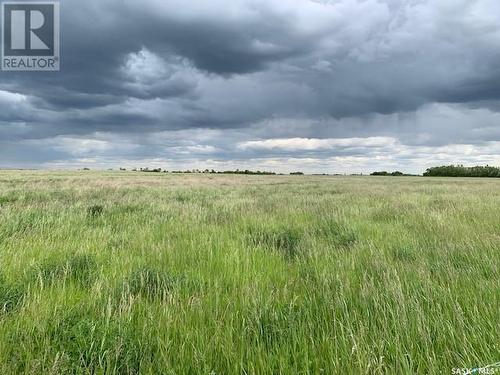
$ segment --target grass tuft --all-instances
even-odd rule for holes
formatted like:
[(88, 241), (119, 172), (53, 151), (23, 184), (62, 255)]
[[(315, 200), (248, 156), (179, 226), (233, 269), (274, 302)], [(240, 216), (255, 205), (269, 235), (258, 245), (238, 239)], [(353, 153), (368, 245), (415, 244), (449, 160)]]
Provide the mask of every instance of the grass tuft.
[(104, 212), (104, 207), (101, 205), (93, 205), (87, 208), (87, 213), (89, 217), (94, 218), (101, 217)]
[(397, 246), (391, 249), (391, 254), (394, 260), (404, 263), (412, 263), (416, 261), (417, 260), (417, 256), (416, 252), (414, 248), (408, 245), (403, 245), (401, 246)]
[(123, 283), (118, 289), (118, 293), (122, 296), (128, 294), (135, 296), (140, 296), (151, 300), (158, 299), (163, 300), (172, 292), (176, 284), (177, 280), (165, 272), (159, 271), (148, 267), (144, 267), (133, 272)]
[(24, 296), (24, 291), (18, 286), (7, 283), (3, 275), (0, 274), (0, 315), (11, 312), (20, 306), (23, 300)]
[(252, 228), (249, 232), (249, 238), (251, 245), (263, 247), (277, 251), (287, 259), (294, 259), (298, 257), (301, 251), (300, 246), (302, 237), (300, 232), (296, 229), (286, 228), (271, 229), (265, 228)]
[(0, 207), (8, 204), (13, 203), (17, 201), (17, 198), (13, 197), (5, 196), (0, 196)]
[(327, 219), (319, 224), (316, 230), (316, 235), (321, 238), (325, 239), (327, 242), (335, 247), (346, 248), (350, 247), (354, 245), (358, 239), (357, 233), (344, 224), (342, 224), (332, 219)]
[(79, 284), (85, 287), (90, 287), (97, 277), (97, 263), (95, 258), (93, 255), (85, 254), (76, 254), (64, 259), (60, 259), (55, 257), (47, 258), (41, 263), (33, 267), (29, 273), (28, 271), (28, 278), (30, 282), (36, 281), (41, 285), (52, 285), (59, 282), (63, 282), (68, 280)]
[[(79, 304), (65, 311), (56, 311), (54, 315), (43, 320), (29, 332), (22, 330), (13, 333), (7, 338), (10, 344), (9, 355), (7, 362), (15, 373), (48, 373), (87, 374), (102, 373), (125, 374), (140, 374), (142, 365), (150, 364), (154, 354), (157, 350), (157, 344), (146, 335), (139, 334), (133, 322), (125, 321), (119, 318), (110, 321), (101, 316), (94, 314), (87, 305)], [(26, 351), (17, 351), (13, 348), (21, 346), (57, 359), (52, 363), (31, 362), (29, 355)]]

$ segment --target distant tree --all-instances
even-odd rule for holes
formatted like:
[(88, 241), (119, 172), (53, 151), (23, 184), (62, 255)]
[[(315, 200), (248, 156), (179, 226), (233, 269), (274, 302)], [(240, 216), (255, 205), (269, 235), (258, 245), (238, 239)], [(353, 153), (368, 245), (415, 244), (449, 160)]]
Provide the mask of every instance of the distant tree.
[(404, 176), (415, 176), (417, 175), (408, 174), (398, 171), (390, 172), (390, 173), (386, 171), (377, 171), (379, 172), (374, 172), (369, 175), (374, 176), (391, 176), (395, 177)]
[(488, 166), (465, 167), (462, 165), (451, 165), (447, 166), (434, 167), (430, 168), (424, 173), (424, 176), (433, 177), (483, 177), (500, 178), (500, 168)]
[[(215, 174), (227, 174), (250, 175), (276, 175), (276, 173), (274, 172), (260, 171), (242, 170), (244, 171), (238, 169), (234, 171), (230, 170), (222, 171), (217, 171), (213, 169), (210, 170), (206, 169), (202, 171), (201, 171), (197, 169), (192, 169), (194, 170), (178, 171), (172, 171), (172, 173), (179, 174), (184, 174), (201, 173), (206, 174), (204, 173)], [(142, 171), (147, 171), (151, 172), (157, 170), (152, 170), (147, 169)]]
[(161, 173), (162, 171), (162, 169), (160, 168), (151, 169), (147, 168), (141, 168), (140, 171), (147, 173)]

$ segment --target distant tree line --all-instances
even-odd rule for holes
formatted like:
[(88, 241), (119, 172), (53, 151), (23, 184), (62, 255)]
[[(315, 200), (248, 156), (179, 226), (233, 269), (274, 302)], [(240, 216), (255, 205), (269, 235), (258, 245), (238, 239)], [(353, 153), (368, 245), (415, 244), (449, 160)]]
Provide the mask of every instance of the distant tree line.
[[(138, 169), (134, 168), (130, 170), (134, 172), (155, 173), (162, 173), (185, 174), (224, 174), (247, 175), (285, 175), (282, 173), (278, 173), (266, 171), (261, 171), (243, 170), (235, 169), (237, 170), (217, 171), (213, 169), (198, 170), (200, 169), (186, 170), (169, 171), (161, 168), (142, 168)], [(303, 172), (298, 171), (290, 173), (290, 175), (304, 175)], [(122, 171), (127, 171), (127, 168), (120, 167), (119, 170)], [(89, 171), (89, 168), (83, 168), (84, 171)], [(114, 169), (107, 169), (111, 171)]]
[(190, 174), (194, 173), (209, 174), (226, 174), (249, 175), (276, 175), (276, 173), (274, 172), (261, 171), (241, 170), (238, 169), (233, 171), (234, 170), (220, 171), (216, 171), (213, 169), (209, 170), (209, 169), (202, 170), (194, 169), (195, 170), (176, 171), (172, 171), (172, 173), (179, 174)]
[(451, 165), (447, 166), (434, 167), (430, 168), (424, 173), (424, 176), (435, 177), (493, 177), (500, 178), (500, 168), (489, 166), (485, 166), (465, 167), (462, 165)]
[[(161, 168), (156, 168), (152, 169), (146, 168), (141, 168), (140, 170), (141, 172), (150, 173), (159, 173), (163, 172)], [(165, 170), (164, 172), (166, 172)]]
[(257, 171), (245, 170), (243, 171), (238, 170), (234, 171), (228, 171), (216, 172), (214, 173), (229, 174), (235, 174), (254, 175), (276, 175), (276, 173), (275, 172), (261, 171)]
[(379, 171), (371, 173), (371, 176), (410, 176), (415, 176), (417, 175), (408, 174), (398, 171), (391, 172), (383, 171)]

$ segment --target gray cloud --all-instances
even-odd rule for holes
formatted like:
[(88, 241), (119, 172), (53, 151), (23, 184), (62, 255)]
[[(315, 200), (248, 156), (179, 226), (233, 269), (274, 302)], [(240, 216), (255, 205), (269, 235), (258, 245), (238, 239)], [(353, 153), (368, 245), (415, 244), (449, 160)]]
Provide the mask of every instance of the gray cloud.
[[(79, 160), (105, 165), (127, 160), (131, 162), (181, 160), (187, 164), (212, 158), (214, 163), (257, 164), (256, 160), (279, 158), (273, 166), (293, 164), (314, 170), (306, 160), (314, 160), (320, 165), (348, 160), (384, 160), (384, 155), (398, 152), (391, 163), (418, 169), (423, 163), (408, 161), (408, 152), (423, 161), (425, 153), (442, 156), (444, 146), (473, 147), (477, 155), (449, 152), (454, 162), (494, 162), (498, 160), (491, 142), (499, 141), (500, 77), (500, 4), (494, 0), (445, 0), (441, 1), (391, 0), (301, 0), (217, 0), (206, 2), (163, 0), (127, 1), (67, 0), (62, 5), (62, 70), (54, 73), (0, 72), (0, 165), (71, 165)], [(237, 146), (273, 142), (302, 142), (306, 144), (329, 144), (333, 147), (259, 148)], [(374, 136), (394, 139), (393, 146), (375, 149), (362, 145)], [(343, 138), (360, 142), (359, 147), (341, 148)]]

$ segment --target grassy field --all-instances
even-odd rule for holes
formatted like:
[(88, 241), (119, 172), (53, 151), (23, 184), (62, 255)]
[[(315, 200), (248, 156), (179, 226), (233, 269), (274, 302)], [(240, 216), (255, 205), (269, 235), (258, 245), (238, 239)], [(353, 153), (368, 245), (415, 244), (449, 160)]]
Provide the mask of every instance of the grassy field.
[(63, 373), (260, 374), (425, 374), (452, 373), (452, 369), (483, 366), (500, 361), (500, 180), (483, 179), (452, 179), (357, 177), (176, 175), (108, 172), (2, 172), (0, 179), (0, 373), (59, 374)]

